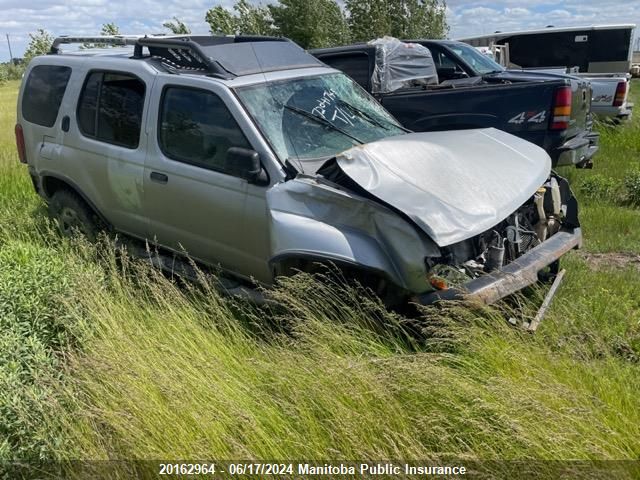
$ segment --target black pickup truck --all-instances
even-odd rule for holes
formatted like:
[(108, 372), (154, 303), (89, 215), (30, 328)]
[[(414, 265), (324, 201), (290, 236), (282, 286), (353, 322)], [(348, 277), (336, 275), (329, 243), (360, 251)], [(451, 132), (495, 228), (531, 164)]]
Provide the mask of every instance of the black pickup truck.
[(592, 158), (598, 149), (598, 134), (592, 131), (590, 108), (592, 95), (589, 82), (573, 76), (507, 70), (472, 47), (460, 42), (441, 40), (412, 40), (403, 42), (386, 38), (363, 44), (312, 50), (312, 54), (328, 65), (344, 72), (377, 98), (406, 128), (416, 131), (424, 131), (494, 127), (523, 138), (545, 149), (551, 157), (554, 165), (574, 165), (588, 168), (592, 166)]

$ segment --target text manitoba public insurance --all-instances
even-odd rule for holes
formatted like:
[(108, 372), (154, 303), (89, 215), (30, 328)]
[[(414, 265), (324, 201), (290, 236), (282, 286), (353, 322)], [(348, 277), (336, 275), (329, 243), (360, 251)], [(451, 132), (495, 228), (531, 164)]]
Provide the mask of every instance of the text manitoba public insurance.
[(412, 465), (408, 464), (398, 465), (392, 463), (374, 464), (360, 464), (356, 466), (347, 464), (329, 464), (317, 465), (300, 463), (297, 469), (299, 475), (353, 475), (357, 473), (364, 475), (466, 475), (466, 468), (463, 466), (452, 466)]

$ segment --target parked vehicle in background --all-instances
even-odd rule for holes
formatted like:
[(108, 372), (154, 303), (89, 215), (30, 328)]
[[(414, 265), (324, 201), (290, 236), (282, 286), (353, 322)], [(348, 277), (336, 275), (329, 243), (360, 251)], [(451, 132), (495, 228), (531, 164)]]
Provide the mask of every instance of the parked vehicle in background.
[(632, 61), (630, 73), (631, 73), (632, 77), (639, 77), (640, 75), (640, 51), (636, 51), (638, 50), (632, 52)]
[[(20, 160), (27, 165), (35, 190), (45, 199), (62, 232), (69, 235), (76, 229), (93, 237), (100, 224), (134, 238), (155, 240), (161, 251), (158, 264), (170, 270), (185, 251), (200, 264), (219, 267), (225, 277), (235, 279), (233, 290), (245, 292), (259, 284), (272, 285), (279, 276), (317, 269), (317, 264), (333, 264), (377, 293), (390, 306), (412, 301), (430, 303), (441, 298), (474, 298), (489, 304), (537, 281), (540, 271), (555, 271), (559, 257), (581, 244), (577, 205), (566, 180), (551, 171), (551, 161), (544, 149), (494, 128), (408, 134), (386, 110), (345, 75), (324, 65), (292, 42), (264, 37), (180, 37), (156, 38), (137, 37), (57, 38), (49, 55), (34, 58), (28, 66), (18, 97), (16, 137)], [(87, 42), (125, 45), (124, 51), (60, 53), (61, 44)]]
[(511, 32), (497, 32), (490, 34), (457, 39), (475, 47), (491, 47), (491, 45), (508, 45), (509, 57), (507, 66), (511, 68), (578, 67), (579, 73), (599, 74), (604, 73), (629, 73), (632, 62), (632, 45), (636, 24), (622, 24), (620, 25), (602, 25), (560, 28), (550, 27), (542, 29)]
[[(593, 132), (590, 113), (591, 89), (587, 81), (564, 75), (508, 71), (475, 49), (463, 43), (443, 40), (417, 40), (402, 42), (395, 39), (381, 39), (369, 43), (315, 50), (310, 52), (325, 63), (346, 73), (373, 95), (407, 128), (417, 131), (428, 131), (486, 127), (494, 127), (518, 136), (544, 148), (550, 155), (554, 165), (575, 165), (581, 167), (591, 167), (593, 155), (598, 151), (598, 134)], [(381, 76), (394, 79), (381, 87), (375, 78)]]
[[(589, 80), (592, 88), (592, 95), (591, 112), (596, 115), (599, 119), (609, 119), (617, 121), (622, 121), (627, 120), (631, 117), (634, 104), (628, 101), (628, 96), (630, 85), (631, 74), (625, 73), (619, 74), (598, 74), (578, 75), (582, 78)], [(535, 69), (536, 72), (557, 73), (568, 73), (572, 75), (577, 75), (576, 72), (566, 72), (567, 69), (559, 67), (555, 68)]]
[(634, 104), (628, 101), (628, 97), (631, 75), (627, 74), (591, 74), (587, 77), (582, 77), (588, 79), (592, 85), (593, 97), (591, 107), (593, 113), (599, 118), (604, 119), (627, 120), (631, 117)]
[(606, 119), (625, 120), (631, 116), (633, 104), (627, 101), (633, 58), (632, 43), (634, 38), (635, 24), (624, 25), (603, 25), (587, 27), (552, 28), (515, 32), (497, 32), (493, 34), (465, 38), (459, 40), (478, 48), (490, 49), (503, 48), (506, 54), (501, 55), (499, 63), (511, 70), (516, 69), (540, 72), (566, 73), (590, 81), (593, 91), (592, 112), (600, 118)]

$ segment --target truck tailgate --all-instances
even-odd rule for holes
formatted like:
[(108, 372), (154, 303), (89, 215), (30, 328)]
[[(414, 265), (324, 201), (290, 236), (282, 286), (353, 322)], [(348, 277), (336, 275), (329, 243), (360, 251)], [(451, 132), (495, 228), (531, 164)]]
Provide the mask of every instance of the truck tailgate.
[(602, 118), (629, 118), (633, 105), (627, 101), (628, 97), (630, 75), (622, 73), (620, 74), (583, 74), (578, 76), (584, 79), (590, 81), (592, 88), (592, 113)]
[(590, 115), (592, 96), (592, 89), (588, 80), (576, 77), (572, 77), (571, 85), (572, 93), (571, 118), (569, 128), (567, 132), (567, 137), (571, 138), (587, 128), (590, 121)]

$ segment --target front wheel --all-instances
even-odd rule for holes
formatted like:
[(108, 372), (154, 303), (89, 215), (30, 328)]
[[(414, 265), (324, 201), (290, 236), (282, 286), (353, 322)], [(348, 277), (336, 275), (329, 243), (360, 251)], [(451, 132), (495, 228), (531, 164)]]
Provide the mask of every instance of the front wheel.
[(95, 214), (86, 203), (76, 194), (67, 190), (58, 190), (52, 197), (49, 203), (49, 215), (56, 221), (61, 234), (67, 237), (71, 237), (75, 234), (79, 233), (85, 236), (92, 241), (96, 239), (98, 231), (98, 223)]

